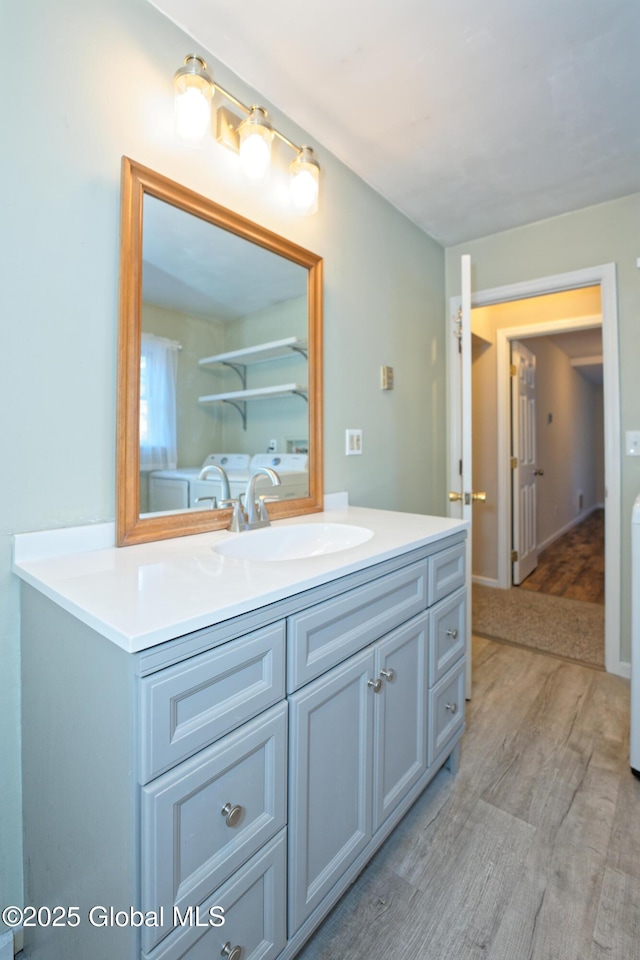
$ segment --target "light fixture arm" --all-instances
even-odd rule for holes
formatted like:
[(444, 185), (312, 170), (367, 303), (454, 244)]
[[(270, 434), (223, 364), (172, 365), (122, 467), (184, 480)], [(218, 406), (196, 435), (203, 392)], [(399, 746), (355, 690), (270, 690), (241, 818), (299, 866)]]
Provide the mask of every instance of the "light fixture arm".
[[(213, 88), (225, 98), (248, 116), (251, 112), (252, 108), (246, 105), (227, 90), (215, 81), (212, 81)], [(273, 133), (297, 154), (300, 154), (302, 148), (297, 145), (290, 139), (273, 126)]]

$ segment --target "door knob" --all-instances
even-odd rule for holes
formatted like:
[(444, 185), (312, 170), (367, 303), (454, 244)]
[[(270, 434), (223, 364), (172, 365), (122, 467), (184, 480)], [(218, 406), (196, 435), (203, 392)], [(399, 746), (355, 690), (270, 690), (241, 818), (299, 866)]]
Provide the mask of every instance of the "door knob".
[(544, 469), (538, 469), (534, 470), (534, 476), (543, 476), (544, 474)]
[(450, 491), (448, 495), (449, 501), (453, 502), (460, 501), (464, 501), (465, 505), (469, 505), (473, 501), (485, 502), (487, 497), (486, 492), (470, 493), (459, 493), (455, 491)]

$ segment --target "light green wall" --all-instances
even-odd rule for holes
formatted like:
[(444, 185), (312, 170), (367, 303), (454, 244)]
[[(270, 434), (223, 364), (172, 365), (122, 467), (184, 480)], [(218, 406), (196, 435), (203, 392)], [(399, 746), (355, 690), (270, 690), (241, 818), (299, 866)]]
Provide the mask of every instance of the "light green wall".
[[(235, 159), (212, 140), (200, 151), (191, 151), (173, 142), (172, 74), (196, 45), (144, 0), (32, 0), (27, 4), (2, 4), (5, 76), (12, 78), (4, 102), (3, 128), (8, 133), (0, 157), (5, 188), (2, 236), (0, 411), (4, 458), (3, 517), (0, 527), (0, 857), (0, 903), (22, 902), (21, 837), (18, 584), (10, 573), (11, 533), (108, 520), (114, 518), (115, 422), (120, 172), (123, 153), (320, 254), (325, 260), (325, 489), (349, 490), (354, 504), (442, 513), (445, 503), (444, 251), (321, 147), (317, 149), (323, 168), (321, 209), (315, 217), (298, 219), (282, 208), (275, 175), (272, 190), (259, 192), (243, 182)], [(219, 81), (248, 103), (264, 101), (203, 51)], [(357, 426), (364, 430), (364, 456), (344, 458), (344, 429)], [(314, 141), (266, 102), (276, 125), (300, 143)], [(395, 366), (396, 391), (384, 395), (379, 389), (379, 365)], [(394, 469), (392, 460), (402, 454), (403, 468)]]
[[(309, 440), (308, 403), (298, 395), (285, 398), (256, 401), (247, 403), (247, 423), (244, 431), (239, 414), (230, 406), (220, 412), (224, 425), (224, 449), (230, 452), (259, 453), (266, 452), (271, 438), (277, 441), (279, 453), (287, 452), (286, 441), (292, 439)], [(308, 309), (306, 297), (296, 297), (225, 324), (225, 350), (229, 351), (293, 336), (306, 341), (308, 334)], [(255, 388), (287, 383), (296, 383), (306, 388), (309, 381), (307, 360), (300, 353), (291, 353), (289, 356), (249, 365), (247, 369), (247, 388)], [(218, 380), (220, 390), (237, 389), (240, 385), (236, 374), (229, 371)]]
[(640, 380), (637, 369), (640, 356), (640, 271), (636, 265), (640, 253), (640, 194), (631, 196), (449, 248), (446, 252), (446, 298), (460, 293), (460, 255), (470, 253), (472, 261), (472, 288), (478, 291), (613, 262), (617, 271), (621, 400), (621, 430), (620, 444), (622, 488), (621, 511), (621, 660), (628, 661), (630, 657), (630, 521), (632, 504), (640, 489), (640, 458), (623, 457), (622, 446), (625, 430), (638, 428), (640, 424)]

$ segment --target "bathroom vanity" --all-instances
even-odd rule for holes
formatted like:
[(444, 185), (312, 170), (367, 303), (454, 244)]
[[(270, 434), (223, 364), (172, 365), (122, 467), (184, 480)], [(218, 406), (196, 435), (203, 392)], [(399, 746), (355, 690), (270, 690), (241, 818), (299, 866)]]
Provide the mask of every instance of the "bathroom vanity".
[(233, 535), (217, 532), (117, 550), (60, 548), (53, 535), (19, 537), (14, 568), (22, 580), (23, 670), (23, 751), (26, 900), (34, 906), (76, 907), (70, 923), (25, 930), (26, 957), (105, 960), (172, 960), (228, 957), (232, 960), (292, 959), (443, 763), (455, 767), (464, 726), (465, 618), (465, 523), (447, 519), (351, 508), (312, 515), (309, 522), (357, 525), (374, 533), (366, 542), (331, 554), (277, 562), (234, 559), (215, 550)]

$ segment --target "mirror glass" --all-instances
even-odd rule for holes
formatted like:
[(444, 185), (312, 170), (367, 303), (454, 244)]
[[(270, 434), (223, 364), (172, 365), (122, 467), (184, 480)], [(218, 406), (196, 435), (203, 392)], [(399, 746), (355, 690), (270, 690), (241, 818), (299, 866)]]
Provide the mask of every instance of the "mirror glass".
[[(259, 467), (272, 467), (280, 476), (281, 484), (274, 488), (266, 475), (258, 483), (258, 493), (274, 497), (268, 508), (271, 517), (289, 516), (321, 509), (320, 388), (320, 258), (124, 158), (123, 167), (118, 484), (118, 542), (124, 544), (227, 526), (230, 509), (221, 500), (243, 494), (250, 474)], [(222, 467), (230, 481), (227, 492), (217, 467)]]

